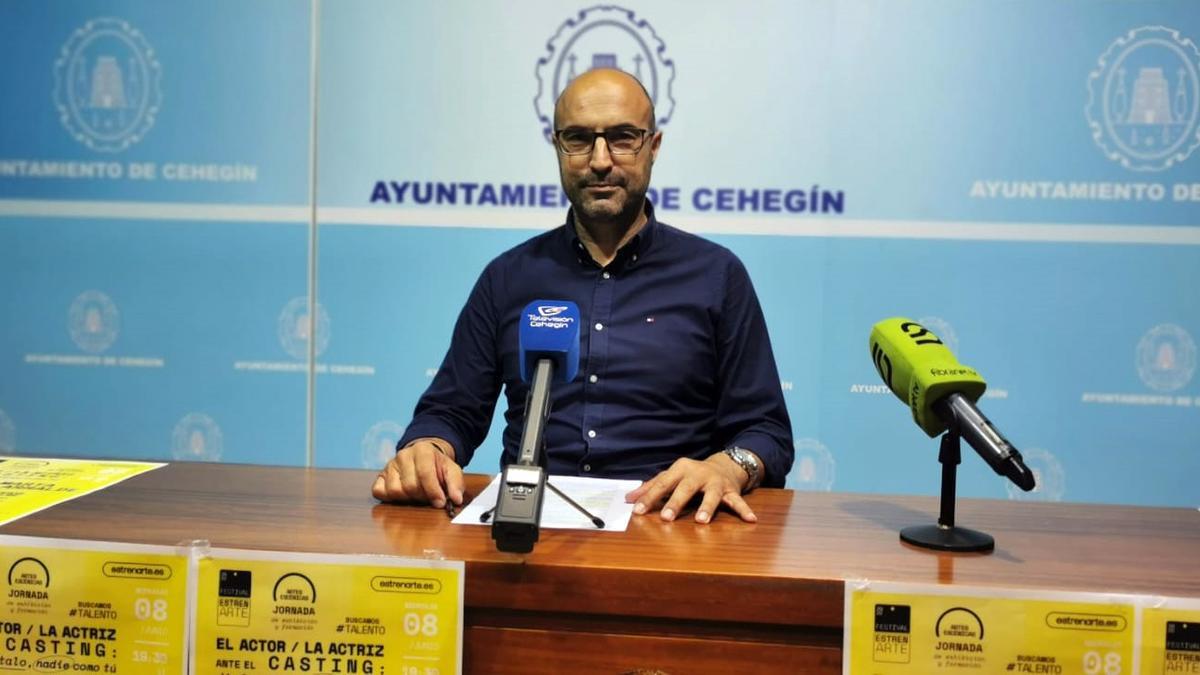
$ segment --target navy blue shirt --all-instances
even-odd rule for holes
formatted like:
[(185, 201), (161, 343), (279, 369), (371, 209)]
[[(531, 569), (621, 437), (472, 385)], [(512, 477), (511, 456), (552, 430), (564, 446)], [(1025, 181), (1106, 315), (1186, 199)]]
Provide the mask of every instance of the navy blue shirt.
[(598, 267), (577, 236), (571, 212), (566, 224), (531, 239), (495, 258), (481, 273), (455, 325), (449, 351), (426, 393), (422, 396), (398, 448), (420, 437), (440, 437), (454, 444), (458, 463), (465, 466), (487, 433), (502, 385), (507, 398), (502, 463), (515, 462), (528, 386), (521, 381), (518, 365), (518, 330), (523, 308), (534, 299), (571, 300), (579, 306), (581, 319), (579, 374), (572, 383), (553, 385), (551, 414), (545, 431), (547, 463), (550, 474), (649, 479), (683, 456), (701, 460), (731, 445), (753, 450), (764, 462), (764, 485), (782, 488), (794, 457), (790, 423), (761, 307), (744, 266), (730, 250), (658, 221), (647, 201), (648, 222), (606, 268)]

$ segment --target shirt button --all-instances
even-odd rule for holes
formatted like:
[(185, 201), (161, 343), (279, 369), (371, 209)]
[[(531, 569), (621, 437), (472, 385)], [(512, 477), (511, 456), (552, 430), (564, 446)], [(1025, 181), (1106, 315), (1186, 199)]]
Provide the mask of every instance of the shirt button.
[(596, 383), (598, 380), (598, 376), (594, 374), (592, 374), (589, 378), (589, 382), (592, 383)]
[(597, 434), (595, 430), (588, 430), (587, 434), (589, 438), (595, 438)]
[(609, 280), (611, 276), (609, 272), (605, 271), (604, 273), (603, 271), (602, 277), (607, 280), (608, 278)]
[(590, 464), (584, 464), (582, 468), (583, 472), (590, 472), (591, 468)]
[(595, 324), (594, 328), (598, 331), (602, 331), (604, 327), (603, 324), (599, 322)]
[(635, 253), (633, 256), (632, 254), (632, 261), (637, 261), (638, 257)]

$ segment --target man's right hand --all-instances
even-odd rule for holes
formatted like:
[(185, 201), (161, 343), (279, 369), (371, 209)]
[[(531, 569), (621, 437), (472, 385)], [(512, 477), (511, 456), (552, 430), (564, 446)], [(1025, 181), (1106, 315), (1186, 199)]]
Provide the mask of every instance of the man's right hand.
[(464, 485), (462, 469), (454, 460), (454, 447), (442, 439), (430, 438), (416, 440), (398, 451), (380, 472), (372, 487), (373, 496), (382, 501), (406, 503), (428, 503), (437, 508), (444, 508), (447, 499), (459, 506), (463, 501)]

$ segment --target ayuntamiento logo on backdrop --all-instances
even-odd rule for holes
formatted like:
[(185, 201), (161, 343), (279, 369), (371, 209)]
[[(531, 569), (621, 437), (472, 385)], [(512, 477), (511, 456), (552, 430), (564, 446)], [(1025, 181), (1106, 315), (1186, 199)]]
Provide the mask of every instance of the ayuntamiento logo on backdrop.
[[(609, 4), (586, 7), (567, 17), (550, 36), (535, 64), (537, 87), (532, 103), (545, 141), (553, 142), (555, 101), (564, 89), (577, 77), (593, 69), (617, 69), (632, 75), (644, 86), (654, 105), (655, 127), (666, 127), (674, 116), (676, 102), (673, 90), (677, 67), (657, 29), (632, 10)], [(842, 215), (847, 210), (845, 190), (822, 187), (819, 180), (791, 180), (791, 186), (662, 186), (649, 188), (648, 197), (660, 212), (690, 209), (700, 212)], [(560, 185), (549, 183), (531, 184), (524, 180), (504, 182), (483, 182), (476, 179), (433, 180), (420, 177), (376, 178), (365, 193), (371, 205), (504, 207), (564, 209), (570, 204)]]
[(202, 413), (193, 412), (186, 415), (176, 424), (172, 432), (171, 445), (172, 457), (177, 460), (192, 461), (219, 461), (223, 451), (223, 435), (217, 423), (209, 416)]
[(582, 10), (565, 20), (546, 44), (546, 53), (538, 59), (535, 72), (538, 82), (538, 90), (533, 102), (546, 139), (552, 141), (554, 104), (562, 90), (578, 75), (596, 68), (620, 69), (632, 75), (642, 83), (654, 103), (657, 126), (667, 125), (673, 113), (675, 102), (672, 91), (675, 74), (674, 61), (666, 56), (666, 45), (651, 25), (632, 11), (613, 5), (598, 5)]
[[(298, 360), (308, 359), (309, 335), (313, 329), (308, 298), (301, 295), (289, 301), (281, 311), (278, 320), (278, 336), (282, 347), (289, 355)], [(330, 318), (322, 303), (318, 302), (315, 324), (315, 352), (317, 356), (322, 355), (328, 346), (330, 338)]]
[[(1142, 26), (1116, 38), (1098, 58), (1096, 66), (1087, 74), (1084, 113), (1092, 138), (1105, 157), (1136, 173), (1144, 174), (1164, 171), (1185, 161), (1200, 144), (1200, 51), (1192, 40), (1174, 29), (1162, 26)], [(968, 194), (971, 199), (1000, 200), (1047, 200), (1069, 202), (1112, 202), (1173, 204), (1188, 208), (1200, 200), (1200, 184), (1188, 179), (1169, 181), (1173, 174), (1164, 174), (1162, 181), (1135, 176), (1113, 180), (1087, 180), (1068, 175), (1052, 180), (1040, 177), (1009, 178), (977, 177), (970, 182)]]
[(1192, 380), (1197, 366), (1197, 346), (1191, 335), (1185, 328), (1173, 323), (1162, 323), (1152, 327), (1141, 336), (1134, 349), (1134, 366), (1141, 382), (1155, 393), (1137, 392), (1106, 392), (1084, 391), (1081, 396), (1081, 402), (1095, 404), (1110, 404), (1140, 406), (1157, 406), (1175, 408), (1200, 408), (1200, 396), (1192, 396), (1184, 389)]
[(793, 490), (831, 491), (836, 475), (836, 462), (827, 447), (818, 440), (811, 438), (802, 438), (794, 442), (795, 456), (793, 468), (786, 480), (786, 486)]
[(1179, 31), (1161, 26), (1145, 26), (1132, 30), (1115, 40), (1099, 58), (1098, 65), (1088, 76), (1089, 98), (1085, 113), (1094, 139), (1106, 156), (1127, 168), (1138, 171), (1161, 171), (1185, 160), (1200, 143), (1200, 51), (1190, 38), (1183, 37)]
[(1065, 471), (1054, 453), (1034, 447), (1021, 450), (1024, 461), (1034, 476), (1036, 483), (1035, 488), (1028, 492), (1023, 491), (1008, 480), (1004, 482), (1006, 491), (1010, 500), (1019, 501), (1062, 501), (1066, 491), (1065, 480)]
[(162, 103), (160, 84), (161, 68), (154, 50), (140, 31), (120, 18), (95, 18), (74, 31), (62, 48), (59, 57), (54, 64), (55, 84), (53, 96), (62, 124), (75, 139), (96, 151), (119, 152), (140, 141), (153, 125)]
[(1168, 392), (1179, 390), (1190, 382), (1196, 368), (1197, 348), (1188, 332), (1175, 324), (1164, 323), (1153, 327), (1140, 339), (1136, 349), (1136, 366), (1140, 378), (1146, 386), (1157, 391)]
[(81, 350), (93, 354), (99, 354), (108, 349), (118, 337), (120, 326), (120, 316), (116, 304), (104, 293), (97, 290), (88, 290), (76, 297), (70, 306), (68, 313), (68, 328), (72, 339)]
[(404, 433), (405, 427), (391, 420), (384, 420), (372, 425), (363, 436), (361, 443), (361, 464), (364, 469), (381, 469), (396, 453), (396, 445)]

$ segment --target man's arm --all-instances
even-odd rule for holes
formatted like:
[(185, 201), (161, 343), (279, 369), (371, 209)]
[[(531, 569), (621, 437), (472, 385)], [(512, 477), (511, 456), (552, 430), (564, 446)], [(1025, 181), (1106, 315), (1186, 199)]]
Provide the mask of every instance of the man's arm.
[(727, 266), (724, 300), (720, 323), (717, 328), (718, 372), (717, 438), (721, 440), (721, 448), (740, 447), (752, 451), (759, 460), (763, 474), (761, 484), (768, 487), (783, 487), (793, 463), (794, 451), (790, 421), (764, 316), (749, 275), (739, 260), (732, 258)]
[(626, 496), (627, 501), (635, 501), (635, 513), (644, 514), (666, 499), (659, 513), (664, 520), (673, 520), (697, 493), (704, 495), (694, 517), (698, 522), (707, 523), (722, 503), (748, 522), (756, 522), (756, 516), (740, 495), (754, 487), (750, 474), (723, 450), (735, 446), (748, 451), (759, 466), (761, 474), (754, 482), (782, 488), (794, 457), (789, 420), (764, 318), (750, 279), (740, 261), (731, 257), (726, 269), (721, 315), (716, 328), (719, 398), (716, 411), (716, 438), (722, 449), (702, 461), (683, 458)]
[(468, 463), (475, 449), (487, 434), (501, 384), (496, 344), (498, 328), (492, 297), (489, 266), (480, 276), (456, 322), (449, 348), (441, 366), (430, 385), (417, 404), (412, 421), (397, 444), (397, 453), (376, 479), (372, 491), (375, 497), (387, 501), (430, 503), (440, 508), (448, 498), (455, 503), (462, 503), (461, 466)]

